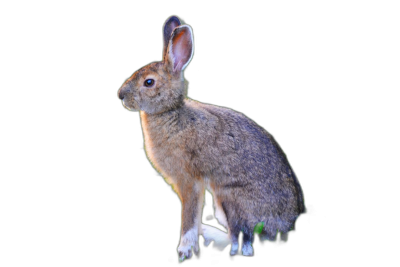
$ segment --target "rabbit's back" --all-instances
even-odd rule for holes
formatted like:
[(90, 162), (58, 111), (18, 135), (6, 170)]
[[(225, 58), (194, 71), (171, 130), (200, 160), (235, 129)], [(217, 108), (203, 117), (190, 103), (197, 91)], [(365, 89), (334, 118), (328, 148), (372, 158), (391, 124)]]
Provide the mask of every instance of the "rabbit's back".
[(278, 230), (286, 232), (293, 228), (295, 221), (299, 214), (305, 211), (303, 195), (300, 185), (284, 153), (272, 135), (243, 114), (230, 109), (209, 105), (203, 105), (203, 108), (215, 116), (219, 122), (220, 127), (218, 136), (213, 143), (220, 148), (218, 158), (219, 167), (209, 174), (210, 182), (214, 196), (230, 220), (237, 220), (233, 224), (240, 225), (242, 229), (253, 231), (255, 225), (259, 222), (266, 222), (265, 227), (271, 237)]

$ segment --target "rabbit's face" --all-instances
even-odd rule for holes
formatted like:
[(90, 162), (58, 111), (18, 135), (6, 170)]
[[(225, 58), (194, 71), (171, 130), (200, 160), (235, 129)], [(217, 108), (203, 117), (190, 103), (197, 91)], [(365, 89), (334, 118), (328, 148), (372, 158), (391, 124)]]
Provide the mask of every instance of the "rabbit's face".
[(118, 95), (126, 109), (133, 111), (141, 110), (149, 114), (157, 114), (179, 107), (183, 102), (185, 91), (185, 85), (183, 77), (183, 71), (190, 61), (193, 54), (193, 37), (191, 28), (186, 25), (179, 26), (181, 22), (175, 17), (171, 17), (166, 23), (164, 29), (164, 44), (163, 61), (150, 63), (149, 65), (143, 67), (137, 71), (128, 79), (125, 82), (118, 91)]
[(177, 107), (183, 102), (184, 94), (184, 86), (183, 77), (172, 75), (168, 64), (161, 62), (154, 62), (138, 70), (128, 79), (125, 82), (118, 91), (118, 95), (126, 109), (133, 111), (142, 110), (150, 114), (157, 114)]

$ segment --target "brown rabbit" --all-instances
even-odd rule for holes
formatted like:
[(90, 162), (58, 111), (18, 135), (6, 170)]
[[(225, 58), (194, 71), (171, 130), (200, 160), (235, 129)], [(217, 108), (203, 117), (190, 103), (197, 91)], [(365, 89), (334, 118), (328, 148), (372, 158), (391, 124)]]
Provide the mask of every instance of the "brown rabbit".
[(155, 168), (175, 190), (182, 203), (182, 218), (181, 237), (178, 251), (180, 260), (191, 257), (193, 249), (196, 254), (199, 250), (198, 235), (203, 234), (207, 243), (214, 239), (223, 238), (224, 232), (201, 224), (201, 218), (205, 188), (213, 194), (216, 216), (219, 222), (227, 228), (231, 244), (231, 256), (238, 253), (238, 234), (243, 231), (242, 255), (253, 255), (252, 245), (255, 227), (261, 226), (260, 239), (275, 240), (279, 230), (282, 238), (286, 237), (288, 231), (292, 229), (298, 216), (305, 211), (302, 189), (284, 153), (272, 136), (261, 127), (241, 113), (230, 109), (201, 103), (187, 98), (183, 71), (193, 57), (193, 36), (191, 28), (187, 25), (182, 25), (177, 17), (173, 16), (166, 21), (164, 28), (164, 46), (163, 61), (151, 63), (135, 72), (120, 88), (118, 94), (127, 110), (139, 110), (147, 156)]

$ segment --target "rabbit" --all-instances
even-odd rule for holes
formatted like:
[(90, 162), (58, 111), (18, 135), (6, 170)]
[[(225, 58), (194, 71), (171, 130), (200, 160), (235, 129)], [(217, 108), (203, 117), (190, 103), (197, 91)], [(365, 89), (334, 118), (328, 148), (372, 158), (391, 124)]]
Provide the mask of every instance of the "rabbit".
[[(131, 111), (140, 111), (140, 116), (146, 154), (155, 169), (163, 176), (180, 198), (182, 205), (182, 218), (180, 242), (177, 249), (179, 260), (182, 261), (199, 252), (199, 234), (203, 235), (207, 244), (213, 240), (228, 238), (231, 245), (230, 255), (236, 255), (239, 249), (238, 240), (239, 233), (243, 231), (242, 255), (253, 256), (253, 242), (256, 227), (260, 228), (259, 234), (261, 240), (275, 240), (279, 230), (282, 239), (286, 239), (288, 231), (292, 230), (299, 215), (305, 212), (303, 193), (297, 178), (290, 165), (286, 156), (271, 134), (243, 114), (228, 108), (202, 103), (186, 97), (186, 85), (183, 73), (193, 56), (193, 33), (190, 26), (182, 24), (175, 15), (165, 21), (163, 33), (164, 44), (162, 61), (150, 63), (137, 71), (123, 83), (118, 92), (119, 98), (125, 108)], [(205, 190), (209, 190), (213, 194), (215, 217), (227, 229), (227, 233), (207, 225), (202, 224), (201, 219)]]

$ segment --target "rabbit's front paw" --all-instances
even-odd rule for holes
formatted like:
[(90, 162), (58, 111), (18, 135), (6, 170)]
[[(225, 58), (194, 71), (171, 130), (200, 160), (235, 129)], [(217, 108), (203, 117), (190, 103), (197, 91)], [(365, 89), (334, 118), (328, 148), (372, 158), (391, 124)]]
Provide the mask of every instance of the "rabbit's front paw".
[(199, 247), (200, 246), (196, 245), (188, 246), (190, 245), (182, 246), (180, 244), (178, 248), (179, 262), (183, 262), (187, 260), (189, 260), (195, 255), (199, 254)]
[(177, 250), (178, 250), (179, 261), (181, 262), (192, 257), (192, 249), (195, 254), (198, 255), (199, 251), (198, 235), (197, 231), (191, 230), (181, 237), (180, 245), (179, 245)]

